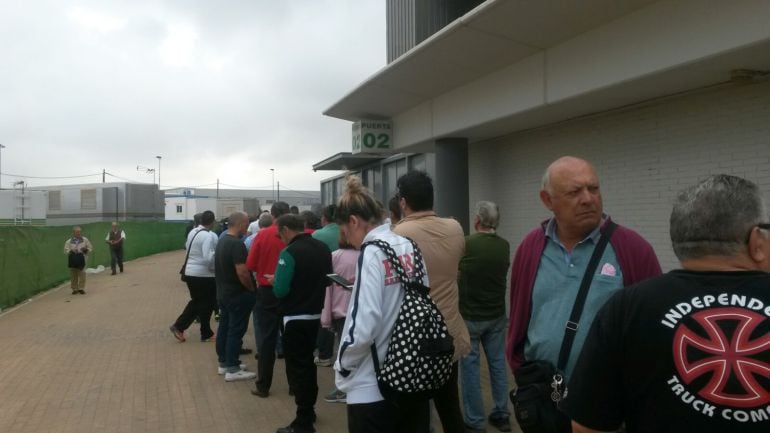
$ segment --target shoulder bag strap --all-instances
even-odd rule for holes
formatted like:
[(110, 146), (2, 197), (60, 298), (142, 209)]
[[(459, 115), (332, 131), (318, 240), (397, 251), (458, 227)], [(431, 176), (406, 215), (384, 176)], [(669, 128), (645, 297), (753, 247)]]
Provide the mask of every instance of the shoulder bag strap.
[[(385, 253), (392, 268), (396, 273), (404, 288), (406, 288), (407, 276), (395, 252), (390, 244), (380, 239), (376, 239), (362, 244), (362, 249), (368, 245), (373, 245), (381, 249)], [(375, 373), (379, 376), (380, 368), (379, 356), (377, 352), (376, 341), (373, 341), (370, 347), (372, 356), (373, 364), (375, 369)]]
[(415, 279), (418, 283), (422, 284), (427, 273), (424, 264), (424, 260), (420, 249), (415, 241), (410, 238), (405, 237), (411, 244), (413, 249), (414, 261), (414, 275)]
[(182, 268), (184, 273), (185, 268), (186, 270), (186, 265), (188, 261), (191, 249), (195, 238), (200, 232), (205, 231), (209, 231), (206, 229), (201, 229), (193, 235), (193, 237), (190, 242), (190, 244), (187, 248), (187, 251), (185, 260)]
[(565, 326), (565, 332), (559, 354), (557, 366), (557, 371), (563, 372), (567, 364), (587, 296), (596, 269), (606, 247), (617, 225), (610, 220), (601, 235), (600, 239), (595, 248), (585, 272), (574, 304), (571, 312), (570, 317)]
[(385, 253), (392, 268), (398, 277), (402, 284), (408, 282), (408, 277), (401, 263), (391, 245), (384, 241), (380, 239), (376, 239), (365, 243), (377, 246)]

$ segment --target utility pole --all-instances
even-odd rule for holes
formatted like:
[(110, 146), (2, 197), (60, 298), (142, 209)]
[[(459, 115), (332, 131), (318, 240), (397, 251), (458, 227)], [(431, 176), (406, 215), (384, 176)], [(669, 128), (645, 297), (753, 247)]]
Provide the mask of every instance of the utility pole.
[(275, 192), (275, 172), (273, 168), (270, 169), (272, 176), (272, 199), (274, 203), (276, 201)]
[(158, 187), (160, 191), (161, 183), (160, 178), (161, 162), (162, 156), (156, 156), (156, 157), (158, 160)]
[(277, 184), (277, 200), (280, 201), (280, 181), (278, 181)]
[(1, 161), (2, 149), (6, 148), (6, 146), (1, 144), (0, 145), (0, 189), (2, 189), (2, 168)]
[(105, 183), (106, 169), (103, 169), (102, 178), (102, 183)]
[(217, 177), (217, 181), (216, 194), (217, 199), (219, 199), (219, 180)]

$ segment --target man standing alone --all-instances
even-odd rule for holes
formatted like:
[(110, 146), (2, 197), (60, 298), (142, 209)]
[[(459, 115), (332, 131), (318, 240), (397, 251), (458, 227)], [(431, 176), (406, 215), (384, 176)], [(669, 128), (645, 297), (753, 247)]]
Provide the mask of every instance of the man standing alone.
[(508, 242), (496, 234), (499, 218), (499, 207), (490, 201), (482, 201), (477, 204), (473, 222), (476, 233), (466, 238), (465, 253), (460, 262), (459, 275), (460, 311), (470, 334), (471, 351), (461, 362), (461, 381), (466, 433), (485, 432), (485, 417), (480, 384), (480, 355), (479, 344), (483, 346), (488, 366), (494, 407), (489, 416), (489, 423), (504, 433), (511, 430), (509, 418), (507, 379), (505, 355), (506, 314), (505, 305), (506, 278), (510, 262), (510, 247)]
[(284, 334), (284, 349), (287, 376), (290, 388), (295, 394), (295, 401), (297, 408), (295, 418), (289, 426), (278, 429), (277, 433), (305, 433), (314, 432), (315, 413), (314, 408), (318, 392), (316, 367), (313, 361), (313, 352), (319, 327), (326, 287), (328, 283), (327, 274), (332, 273), (331, 253), (325, 244), (304, 232), (304, 223), (301, 217), (291, 214), (280, 216), (277, 222), (278, 235), (287, 246), (280, 254), (273, 283), (273, 292), (279, 300), (278, 311), (283, 316)]
[(242, 344), (242, 339), (248, 327), (249, 314), (255, 304), (255, 284), (245, 264), (247, 256), (247, 251), (240, 237), (246, 233), (249, 223), (247, 214), (243, 212), (237, 212), (230, 215), (228, 229), (224, 236), (218, 241), (215, 257), (215, 268), (217, 299), (220, 310), (220, 318), (216, 342), (216, 348), (219, 364), (218, 374), (224, 374), (226, 381), (248, 380), (254, 378), (256, 374), (242, 369), (238, 358)]
[(123, 261), (123, 246), (125, 238), (125, 234), (123, 230), (120, 229), (117, 222), (113, 222), (110, 230), (105, 240), (110, 247), (111, 259), (111, 275), (116, 275), (116, 264), (122, 274), (124, 270)]
[(85, 294), (86, 274), (84, 270), (88, 253), (92, 250), (92, 246), (90, 242), (86, 237), (82, 236), (82, 228), (76, 225), (73, 229), (73, 236), (65, 242), (64, 248), (64, 252), (68, 257), (68, 266), (70, 270), (71, 284), (72, 294)]

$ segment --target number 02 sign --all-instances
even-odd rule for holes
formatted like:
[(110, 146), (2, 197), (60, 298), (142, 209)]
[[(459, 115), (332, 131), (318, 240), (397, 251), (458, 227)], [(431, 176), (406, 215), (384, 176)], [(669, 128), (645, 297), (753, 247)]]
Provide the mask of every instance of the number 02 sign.
[(353, 124), (352, 129), (352, 153), (392, 153), (392, 126), (390, 121), (358, 121)]

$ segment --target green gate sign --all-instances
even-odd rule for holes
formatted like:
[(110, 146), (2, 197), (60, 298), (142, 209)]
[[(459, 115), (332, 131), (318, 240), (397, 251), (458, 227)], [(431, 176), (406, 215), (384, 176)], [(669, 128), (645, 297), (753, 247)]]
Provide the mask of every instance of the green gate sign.
[(390, 121), (376, 121), (362, 120), (354, 123), (352, 127), (352, 153), (392, 153), (393, 149), (392, 140), (392, 125)]

